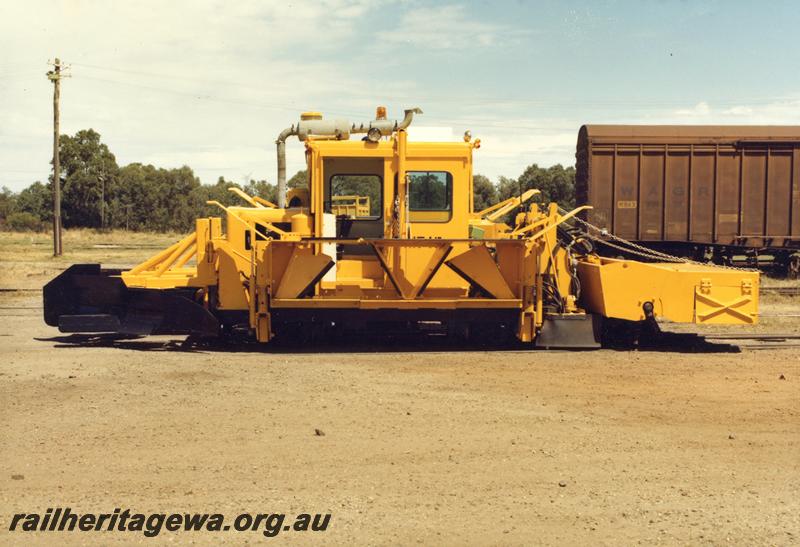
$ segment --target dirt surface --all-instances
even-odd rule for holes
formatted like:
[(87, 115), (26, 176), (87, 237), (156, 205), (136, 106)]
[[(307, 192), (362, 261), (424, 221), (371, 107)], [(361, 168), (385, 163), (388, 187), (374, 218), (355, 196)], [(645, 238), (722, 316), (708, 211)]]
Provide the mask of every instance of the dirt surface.
[[(505, 351), (361, 352), (346, 347), (327, 353), (183, 348), (168, 338), (110, 342), (66, 337), (43, 323), (37, 293), (0, 293), (0, 542), (154, 543), (139, 532), (8, 533), (12, 514), (66, 505), (79, 512), (110, 512), (119, 507), (141, 512), (219, 512), (231, 519), (241, 512), (332, 513), (326, 532), (285, 532), (269, 540), (259, 532), (162, 532), (157, 541), (205, 543), (464, 544), (598, 543), (737, 544), (791, 545), (800, 542), (800, 360), (798, 348), (734, 353)], [(785, 319), (760, 328), (796, 332), (798, 320)], [(765, 310), (800, 310), (800, 300), (782, 299)], [(25, 277), (34, 287), (39, 277)]]

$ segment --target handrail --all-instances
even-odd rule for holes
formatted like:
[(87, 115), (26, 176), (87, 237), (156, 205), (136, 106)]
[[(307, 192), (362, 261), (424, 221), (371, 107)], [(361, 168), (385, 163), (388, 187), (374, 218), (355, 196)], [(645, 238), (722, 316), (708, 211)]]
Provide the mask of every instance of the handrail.
[(166, 249), (165, 249), (154, 256), (139, 264), (132, 268), (129, 272), (131, 274), (138, 274), (149, 269), (158, 264), (167, 257), (183, 243), (187, 239), (192, 236), (191, 235), (175, 243)]
[(189, 248), (181, 259), (176, 263), (172, 269), (182, 268), (192, 257), (196, 255), (197, 250), (196, 245), (196, 239)]
[(155, 269), (155, 276), (160, 276), (170, 268), (187, 250), (190, 246), (196, 242), (196, 232), (183, 240), (179, 246)]
[(263, 198), (259, 196), (252, 196), (252, 199), (268, 208), (278, 208), (278, 206), (274, 203)]
[[(537, 239), (543, 235), (567, 220), (573, 217), (577, 214), (585, 210), (593, 209), (593, 207), (588, 205), (582, 206), (576, 208), (565, 215), (558, 218), (556, 222), (549, 225), (533, 235), (526, 238), (530, 241)], [(534, 223), (521, 228), (510, 233), (510, 235), (521, 235), (535, 228), (536, 224)]]
[[(251, 225), (217, 200), (209, 200), (205, 202), (209, 205), (215, 205), (219, 207), (228, 214), (244, 225), (249, 230), (253, 230), (268, 239), (268, 234), (259, 231), (257, 227)], [(282, 236), (288, 235), (288, 232), (285, 231), (278, 228), (269, 222), (261, 221), (259, 224), (266, 227), (270, 230)]]
[(229, 187), (228, 191), (235, 194), (251, 205), (256, 208), (264, 208), (264, 206), (256, 201), (253, 197), (236, 187)]
[(529, 200), (535, 195), (540, 194), (539, 189), (529, 189), (519, 196), (514, 196), (482, 210), (474, 214), (479, 218), (486, 217), (487, 220), (493, 221), (502, 216), (514, 208), (519, 206)]

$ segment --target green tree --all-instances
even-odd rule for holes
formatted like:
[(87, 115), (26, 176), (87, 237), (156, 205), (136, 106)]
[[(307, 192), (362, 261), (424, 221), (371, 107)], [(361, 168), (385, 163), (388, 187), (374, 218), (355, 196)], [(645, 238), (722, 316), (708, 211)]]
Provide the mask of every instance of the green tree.
[[(62, 135), (60, 141), (62, 165), (62, 203), (65, 227), (100, 227), (103, 215), (106, 227), (136, 230), (175, 231), (185, 232), (193, 229), (197, 216), (222, 216), (219, 208), (205, 204), (211, 199), (227, 206), (243, 204), (240, 198), (228, 191), (230, 187), (240, 188), (250, 195), (259, 196), (273, 203), (277, 201), (277, 187), (265, 180), (252, 180), (242, 185), (220, 178), (212, 185), (202, 185), (189, 166), (169, 170), (135, 162), (119, 169), (114, 156), (95, 130), (88, 129), (77, 132), (74, 136)], [(574, 207), (574, 190), (575, 168), (556, 165), (545, 169), (533, 163), (516, 179), (500, 177), (496, 185), (485, 176), (475, 175), (473, 179), (474, 209), (479, 211), (501, 200), (518, 195), (530, 188), (540, 189), (541, 195), (536, 199), (541, 203), (557, 202), (566, 208)], [(6, 188), (0, 189), (0, 221), (8, 225), (10, 216), (16, 215), (14, 225), (20, 227), (43, 226), (52, 221), (52, 184), (36, 182), (17, 194)], [(372, 216), (380, 216), (382, 187), (376, 177), (357, 175), (342, 175), (334, 177), (331, 194), (369, 196)], [(446, 184), (432, 175), (423, 173), (416, 176), (410, 188), (412, 203), (437, 207), (445, 202)], [(308, 172), (302, 169), (289, 179), (287, 187), (302, 188), (308, 186)], [(514, 211), (505, 220), (513, 220)]]
[(204, 203), (198, 199), (197, 189), (202, 185), (189, 166), (184, 166), (176, 169), (157, 169), (155, 179), (158, 192), (158, 206), (159, 210), (158, 223), (151, 228), (163, 231), (172, 230), (170, 231), (188, 232), (194, 228), (196, 218), (200, 216)]
[(307, 169), (299, 171), (292, 176), (287, 182), (287, 188), (297, 188), (308, 187), (308, 174)]
[[(119, 184), (112, 203), (112, 226), (134, 230), (176, 231), (185, 232), (192, 229), (196, 218), (203, 215), (204, 197), (199, 180), (187, 165), (177, 169), (166, 169), (135, 163), (121, 168), (119, 176)], [(214, 212), (215, 217), (220, 213)]]
[(447, 186), (446, 177), (441, 173), (416, 173), (409, 175), (409, 205), (412, 210), (443, 210), (447, 208), (448, 204)]
[(252, 180), (244, 187), (244, 191), (250, 195), (260, 197), (273, 203), (277, 203), (277, 186), (264, 180), (254, 181), (256, 180)]
[(64, 226), (100, 227), (107, 212), (107, 203), (117, 190), (119, 169), (115, 157), (110, 151), (106, 144), (102, 143), (100, 134), (92, 129), (78, 131), (74, 136), (60, 135), (59, 150), (62, 172), (62, 210)]
[(216, 201), (227, 207), (236, 205), (241, 206), (246, 204), (241, 198), (228, 190), (231, 187), (242, 189), (239, 184), (226, 180), (220, 176), (214, 185), (199, 185), (194, 191), (196, 198), (200, 205), (200, 210), (197, 211), (197, 217), (219, 216), (222, 212), (218, 206), (207, 204), (208, 200)]
[(381, 182), (379, 177), (372, 175), (334, 175), (331, 180), (331, 197), (340, 196), (364, 196), (369, 197), (370, 203), (370, 216), (381, 216)]
[(23, 190), (16, 196), (16, 210), (20, 212), (25, 212), (33, 215), (44, 222), (52, 222), (52, 191), (50, 183), (46, 185), (38, 181)]
[(575, 203), (575, 170), (573, 166), (565, 168), (560, 164), (555, 165), (548, 168), (543, 168), (534, 163), (527, 168), (517, 180), (523, 191), (532, 188), (538, 189), (542, 193), (536, 198), (540, 203), (547, 204), (555, 202), (567, 209), (573, 208)]
[(39, 231), (43, 229), (43, 224), (37, 216), (27, 212), (16, 212), (11, 214), (7, 217), (6, 222), (9, 228), (14, 231)]
[(473, 211), (478, 212), (498, 202), (498, 194), (496, 186), (486, 177), (479, 174), (473, 175)]
[(16, 213), (17, 202), (17, 195), (8, 188), (4, 186), (0, 191), (0, 223), (6, 220), (10, 214)]
[(110, 215), (111, 225), (116, 228), (123, 228), (137, 231), (148, 229), (156, 215), (160, 215), (155, 177), (156, 169), (152, 166), (146, 166), (139, 163), (132, 163), (121, 168), (119, 174), (119, 186), (110, 203)]
[(517, 196), (522, 193), (520, 185), (517, 180), (512, 178), (501, 176), (499, 179), (497, 187), (498, 198), (499, 202), (505, 200), (513, 196)]

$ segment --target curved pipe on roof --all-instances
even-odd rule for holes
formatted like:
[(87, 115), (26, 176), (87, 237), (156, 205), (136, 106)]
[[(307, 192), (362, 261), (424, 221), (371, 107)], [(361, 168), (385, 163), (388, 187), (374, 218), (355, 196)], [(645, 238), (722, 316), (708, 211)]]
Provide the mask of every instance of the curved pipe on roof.
[[(286, 208), (286, 165), (285, 142), (291, 136), (297, 136), (303, 141), (309, 136), (334, 136), (338, 138), (348, 138), (347, 123), (313, 119), (315, 120), (304, 120), (281, 131), (276, 140), (278, 172), (277, 180), (278, 208)], [(404, 118), (399, 122), (392, 120), (372, 120), (368, 124), (352, 125), (348, 133), (367, 133), (374, 128), (378, 129), (382, 136), (390, 136), (392, 132), (405, 129), (412, 123), (414, 115), (423, 113), (420, 108), (413, 108), (404, 110)], [(344, 129), (338, 127), (344, 124)]]
[(288, 137), (297, 134), (297, 127), (293, 125), (283, 130), (275, 141), (277, 146), (277, 166), (278, 173), (277, 178), (278, 208), (285, 208), (286, 204), (286, 165), (285, 142)]

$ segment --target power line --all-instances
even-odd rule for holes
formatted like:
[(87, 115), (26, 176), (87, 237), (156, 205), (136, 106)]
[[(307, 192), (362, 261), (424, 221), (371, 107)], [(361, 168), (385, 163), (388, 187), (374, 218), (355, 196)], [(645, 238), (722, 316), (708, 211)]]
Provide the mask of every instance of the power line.
[(145, 85), (88, 76), (82, 76), (82, 79), (122, 85), (129, 87), (134, 87), (173, 94), (192, 98), (199, 100), (237, 104), (262, 108), (297, 111), (299, 106), (260, 103), (220, 97), (205, 93), (193, 92), (179, 90), (157, 86)]
[[(291, 105), (271, 103), (266, 103), (221, 97), (205, 93), (191, 92), (157, 86), (145, 85), (89, 76), (81, 76), (82, 79), (132, 87), (173, 94), (186, 97), (190, 97), (197, 100), (240, 105), (268, 109), (296, 112), (308, 110), (311, 108), (295, 105)], [(333, 111), (328, 111), (329, 113), (346, 116), (359, 116), (351, 112)]]
[(0, 71), (0, 78), (4, 78), (12, 76), (19, 74), (39, 74), (41, 69), (35, 68), (27, 68), (25, 69), (16, 70), (8, 72), (4, 72)]
[[(266, 103), (221, 97), (215, 95), (191, 92), (158, 86), (146, 85), (90, 76), (82, 76), (83, 79), (133, 87), (182, 96), (192, 98), (196, 100), (239, 105), (267, 109), (286, 111), (295, 113), (308, 109), (295, 105)], [(514, 129), (529, 131), (537, 131), (543, 134), (550, 134), (575, 130), (576, 126), (555, 126), (551, 124), (531, 123), (521, 120), (510, 119), (502, 120), (490, 120), (466, 119), (457, 117), (445, 118), (433, 116), (424, 118), (428, 122), (436, 122), (449, 126), (457, 125), (481, 128), (491, 128)], [(364, 114), (355, 112), (338, 110), (326, 110), (327, 114), (339, 115), (357, 119)], [(626, 109), (648, 110), (652, 108), (644, 105), (632, 105)], [(730, 104), (741, 104), (741, 102), (731, 102)], [(614, 105), (609, 103), (606, 107), (610, 108)], [(542, 106), (546, 106), (547, 102), (541, 102)], [(680, 106), (686, 107), (686, 103), (681, 103)]]
[[(656, 99), (628, 98), (624, 97), (603, 99), (598, 98), (584, 99), (576, 97), (551, 99), (547, 98), (525, 98), (509, 96), (458, 96), (448, 95), (444, 96), (411, 94), (398, 94), (388, 95), (381, 93), (383, 99), (393, 102), (410, 101), (439, 102), (449, 104), (459, 102), (468, 105), (479, 105), (496, 104), (500, 106), (521, 105), (538, 106), (544, 108), (570, 108), (579, 107), (586, 108), (617, 107), (621, 106), (637, 109), (666, 108), (690, 108), (704, 102), (720, 106), (738, 106), (744, 103), (751, 105), (758, 104), (769, 104), (782, 101), (793, 102), (800, 102), (800, 95), (786, 95), (747, 97), (717, 100), (704, 98), (662, 100)], [(127, 69), (82, 63), (73, 63), (73, 65), (93, 69), (182, 81), (208, 83), (229, 86), (233, 83), (228, 80), (222, 81)], [(350, 91), (347, 96), (371, 100), (375, 96)], [(237, 88), (255, 89), (260, 91), (264, 88), (245, 83), (235, 83)], [(352, 115), (352, 113), (339, 113), (343, 115)]]
[[(286, 111), (295, 113), (306, 109), (293, 105), (286, 105), (271, 103), (264, 103), (227, 98), (206, 94), (201, 94), (156, 86), (137, 84), (90, 76), (82, 76), (82, 79), (101, 82), (134, 87), (189, 97), (197, 100), (239, 105)], [(520, 129), (551, 132), (575, 129), (573, 128), (556, 127), (550, 126), (521, 124), (517, 121), (500, 121), (462, 120), (457, 118), (447, 119), (428, 117), (425, 121), (440, 121), (449, 125), (458, 124), (476, 127), (492, 127), (507, 128), (511, 127)], [(338, 110), (326, 110), (326, 113), (354, 118), (359, 118), (365, 114), (357, 113)]]
[[(432, 102), (441, 101), (451, 104), (455, 101), (465, 102), (469, 106), (493, 104), (504, 107), (515, 105), (545, 108), (552, 110), (577, 107), (583, 110), (615, 110), (623, 106), (628, 111), (649, 111), (670, 108), (690, 109), (701, 103), (709, 101), (693, 101), (624, 99), (593, 99), (588, 101), (577, 99), (558, 100), (538, 99), (522, 99), (511, 97), (477, 97), (465, 98), (449, 97), (445, 98), (417, 97), (418, 101)], [(223, 97), (206, 93), (190, 92), (159, 86), (147, 85), (89, 76), (84, 76), (85, 79), (120, 85), (133, 86), (143, 89), (190, 97), (196, 100), (239, 105), (267, 109), (279, 110), (296, 113), (306, 109), (295, 105), (259, 102)], [(549, 134), (576, 130), (573, 126), (559, 126), (531, 123), (524, 120), (506, 119), (471, 119), (452, 117), (446, 119), (433, 116), (424, 118), (429, 122), (439, 123), (449, 126), (458, 125), (479, 128), (490, 128), (515, 129)], [(212, 83), (212, 81), (174, 75), (170, 75), (83, 63), (73, 63), (87, 68), (176, 80)], [(763, 104), (772, 104), (779, 101), (798, 102), (800, 98), (785, 96), (742, 98), (737, 100), (711, 101), (717, 107)], [(364, 113), (355, 113), (351, 111), (326, 109), (326, 113), (354, 118), (360, 118)], [(383, 97), (397, 103), (402, 95)], [(251, 86), (237, 84), (237, 88), (246, 88)]]

